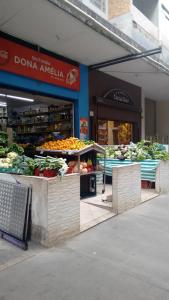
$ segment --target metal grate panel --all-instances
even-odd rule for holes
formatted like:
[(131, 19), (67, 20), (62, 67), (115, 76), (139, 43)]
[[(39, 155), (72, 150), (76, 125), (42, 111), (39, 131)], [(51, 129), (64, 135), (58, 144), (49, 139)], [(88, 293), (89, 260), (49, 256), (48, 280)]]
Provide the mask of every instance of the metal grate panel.
[(21, 240), (24, 240), (25, 230), (25, 223), (27, 215), (27, 209), (29, 202), (29, 187), (24, 185), (0, 180), (0, 230), (17, 238)]

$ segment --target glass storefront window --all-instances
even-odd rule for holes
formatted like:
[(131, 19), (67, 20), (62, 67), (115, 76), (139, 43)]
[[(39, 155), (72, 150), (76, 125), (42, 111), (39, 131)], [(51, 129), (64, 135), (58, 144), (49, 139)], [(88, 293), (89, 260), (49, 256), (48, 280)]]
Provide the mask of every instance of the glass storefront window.
[(128, 144), (132, 141), (133, 135), (133, 124), (128, 122), (113, 121), (105, 120), (99, 120), (98, 123), (98, 143), (102, 145), (107, 145), (105, 144), (111, 145)]

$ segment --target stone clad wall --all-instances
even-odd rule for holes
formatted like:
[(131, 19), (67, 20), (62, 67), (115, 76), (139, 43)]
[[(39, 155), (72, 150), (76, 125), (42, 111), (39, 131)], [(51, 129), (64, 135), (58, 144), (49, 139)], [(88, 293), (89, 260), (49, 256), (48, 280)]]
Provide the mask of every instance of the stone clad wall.
[(55, 181), (50, 180), (48, 183), (48, 244), (54, 243), (58, 240), (71, 236), (80, 232), (80, 180), (78, 175), (70, 175), (65, 177), (61, 180), (57, 177), (57, 185)]
[(160, 163), (158, 167), (157, 166), (156, 177), (155, 187), (157, 192), (160, 193), (168, 193), (169, 191), (169, 161), (160, 161)]
[(139, 163), (133, 163), (133, 164), (125, 166), (119, 166), (113, 167), (112, 172), (112, 204), (114, 213), (118, 214), (123, 212), (136, 206), (141, 203), (141, 168)]
[(56, 177), (48, 179), (43, 177), (26, 176), (22, 176), (16, 175), (15, 178), (20, 182), (32, 186), (32, 230), (31, 239), (40, 243), (45, 246), (51, 246), (59, 240), (78, 234), (80, 231), (80, 179), (79, 174), (72, 174), (63, 177), (63, 178)]

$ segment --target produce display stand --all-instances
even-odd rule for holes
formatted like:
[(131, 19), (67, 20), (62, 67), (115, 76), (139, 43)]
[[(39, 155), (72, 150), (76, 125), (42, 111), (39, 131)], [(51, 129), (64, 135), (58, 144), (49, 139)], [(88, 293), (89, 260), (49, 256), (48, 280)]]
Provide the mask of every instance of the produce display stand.
[[(97, 183), (96, 176), (100, 174), (103, 174), (103, 186), (102, 193), (106, 192), (105, 191), (105, 162), (102, 171), (96, 170), (97, 157), (96, 159), (97, 152), (104, 155), (104, 163), (105, 161), (105, 149), (96, 143), (89, 145), (84, 148), (80, 150), (47, 150), (39, 148), (37, 148), (37, 152), (41, 155), (50, 155), (52, 156), (57, 155), (57, 157), (66, 157), (68, 162), (72, 159), (76, 157), (78, 165), (78, 173), (80, 173), (80, 166), (81, 160), (86, 160), (90, 157), (94, 166), (94, 170), (85, 174), (80, 174), (81, 180), (80, 179), (81, 185), (80, 183), (81, 198), (87, 197), (88, 196), (92, 196), (96, 195), (97, 187)], [(91, 188), (89, 188), (89, 183), (93, 184)]]

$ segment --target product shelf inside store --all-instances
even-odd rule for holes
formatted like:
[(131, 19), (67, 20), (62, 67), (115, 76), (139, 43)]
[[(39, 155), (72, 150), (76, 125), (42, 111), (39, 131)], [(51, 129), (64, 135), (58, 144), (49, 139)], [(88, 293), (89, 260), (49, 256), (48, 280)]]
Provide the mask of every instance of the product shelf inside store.
[(38, 116), (49, 115), (53, 114), (57, 115), (58, 113), (62, 114), (61, 113), (66, 111), (70, 111), (70, 109), (66, 108), (67, 109), (62, 110), (64, 109), (56, 111), (39, 112), (34, 113), (26, 112), (24, 114), (20, 114), (19, 116), (24, 117), (33, 117)]
[(1, 130), (6, 131), (9, 127), (11, 130), (11, 136), (13, 135), (12, 140), (18, 143), (24, 144), (33, 143), (37, 144), (42, 142), (42, 140), (49, 139), (49, 135), (52, 135), (52, 139), (59, 138), (63, 138), (72, 136), (74, 131), (74, 126), (73, 117), (74, 111), (72, 103), (67, 101), (66, 102), (60, 99), (56, 100), (49, 99), (48, 97), (46, 102), (45, 99), (38, 99), (38, 95), (37, 98), (32, 104), (22, 103), (16, 101), (7, 103), (7, 108), (0, 111), (0, 120)]
[[(51, 131), (45, 131), (41, 132), (43, 131), (31, 132), (17, 132), (17, 135), (39, 135), (52, 133), (54, 131), (49, 130)], [(65, 132), (68, 132), (72, 130), (73, 129), (65, 129), (61, 131)]]
[(65, 123), (69, 123), (72, 119), (67, 120), (66, 118), (66, 120), (54, 121), (47, 121), (43, 122), (42, 120), (42, 122), (32, 123), (23, 123), (11, 124), (7, 124), (11, 127), (26, 126), (37, 126), (43, 124), (59, 124), (63, 122)]

